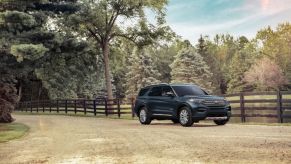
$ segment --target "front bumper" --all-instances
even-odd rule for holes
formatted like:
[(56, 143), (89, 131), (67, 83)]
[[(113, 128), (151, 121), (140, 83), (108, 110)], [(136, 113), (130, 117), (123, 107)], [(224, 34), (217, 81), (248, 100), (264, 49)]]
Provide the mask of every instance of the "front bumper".
[(231, 108), (228, 104), (227, 106), (219, 106), (215, 107), (215, 106), (210, 107), (204, 106), (196, 107), (196, 108), (192, 110), (192, 116), (193, 120), (200, 121), (198, 120), (210, 119), (214, 120), (229, 119), (231, 116)]

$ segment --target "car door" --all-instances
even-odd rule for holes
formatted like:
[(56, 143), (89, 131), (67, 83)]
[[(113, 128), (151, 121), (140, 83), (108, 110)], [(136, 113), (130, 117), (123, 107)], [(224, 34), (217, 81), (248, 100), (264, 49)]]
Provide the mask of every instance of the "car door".
[[(158, 107), (160, 112), (160, 113), (173, 116), (175, 111), (176, 105), (177, 107), (176, 96), (173, 91), (171, 87), (169, 86), (163, 86), (162, 89), (162, 96), (160, 98), (160, 102)], [(171, 95), (170, 95), (166, 93), (171, 93)]]
[(161, 114), (160, 108), (162, 92), (162, 87), (160, 86), (154, 86), (154, 88), (153, 86), (148, 94), (148, 101), (147, 106), (152, 113), (153, 114)]

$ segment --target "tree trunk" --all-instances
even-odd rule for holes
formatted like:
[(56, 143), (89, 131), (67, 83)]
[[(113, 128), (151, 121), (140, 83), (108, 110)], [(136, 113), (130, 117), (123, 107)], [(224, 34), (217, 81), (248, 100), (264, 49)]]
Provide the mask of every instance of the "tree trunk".
[(108, 99), (113, 99), (112, 85), (111, 80), (110, 72), (109, 59), (109, 43), (107, 40), (107, 43), (106, 41), (102, 47), (102, 51), (104, 59), (105, 70), (105, 74), (106, 86)]
[(21, 100), (22, 96), (22, 82), (20, 80), (19, 84), (20, 82), (18, 90), (18, 96), (19, 102)]

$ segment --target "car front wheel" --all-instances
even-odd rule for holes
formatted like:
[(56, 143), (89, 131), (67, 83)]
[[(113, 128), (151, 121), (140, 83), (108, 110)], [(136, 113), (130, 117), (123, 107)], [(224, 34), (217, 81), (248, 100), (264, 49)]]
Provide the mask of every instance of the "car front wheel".
[(139, 115), (139, 120), (141, 124), (150, 124), (151, 123), (151, 119), (149, 115), (149, 113), (147, 109), (147, 108), (144, 107), (140, 110)]
[(192, 126), (194, 122), (193, 123), (191, 111), (188, 107), (184, 107), (182, 108), (181, 109), (179, 113), (179, 121), (182, 126), (187, 127)]

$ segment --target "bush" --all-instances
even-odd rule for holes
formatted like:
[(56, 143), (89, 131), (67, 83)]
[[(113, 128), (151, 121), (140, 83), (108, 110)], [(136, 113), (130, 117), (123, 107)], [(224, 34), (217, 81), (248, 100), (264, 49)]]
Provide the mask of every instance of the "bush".
[(8, 84), (0, 83), (0, 122), (3, 123), (10, 123), (14, 121), (15, 119), (12, 118), (11, 114), (14, 109), (17, 102), (18, 102), (18, 98), (16, 88), (12, 85)]

